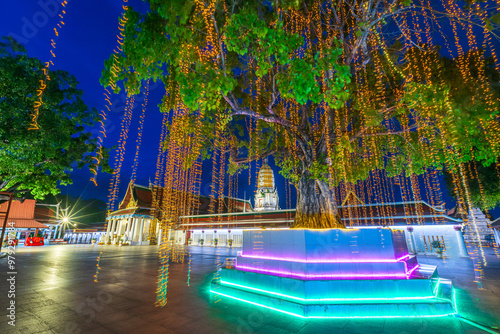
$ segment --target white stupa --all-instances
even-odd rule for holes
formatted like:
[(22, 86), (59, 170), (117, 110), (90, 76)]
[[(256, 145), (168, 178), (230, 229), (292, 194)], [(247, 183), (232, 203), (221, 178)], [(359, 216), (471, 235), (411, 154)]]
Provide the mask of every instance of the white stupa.
[(279, 210), (279, 199), (277, 191), (275, 187), (274, 173), (265, 160), (261, 168), (258, 175), (258, 183), (256, 192), (255, 196), (255, 200), (254, 211), (266, 211)]

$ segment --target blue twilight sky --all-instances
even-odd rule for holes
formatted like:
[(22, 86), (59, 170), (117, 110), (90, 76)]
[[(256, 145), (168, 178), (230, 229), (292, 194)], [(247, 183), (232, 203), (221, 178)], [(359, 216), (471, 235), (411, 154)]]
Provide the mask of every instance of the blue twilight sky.
[[(59, 35), (55, 40), (57, 44), (53, 68), (67, 71), (75, 76), (80, 83), (79, 88), (84, 91), (84, 101), (90, 108), (94, 107), (101, 111), (105, 104), (103, 89), (99, 81), (104, 62), (112, 53), (117, 43), (118, 22), (122, 9), (122, 1), (102, 0), (87, 0), (83, 1), (69, 0), (65, 10), (64, 20), (65, 24), (59, 31)], [(62, 7), (57, 0), (3, 1), (1, 5), (0, 18), (0, 36), (11, 35), (25, 46), (29, 56), (45, 61), (50, 60), (50, 41), (54, 36), (54, 28), (60, 19), (58, 15)], [(162, 84), (152, 84), (150, 88), (149, 103), (147, 110), (140, 152), (136, 183), (145, 185), (154, 180), (162, 116), (157, 106), (165, 92)], [(88, 168), (72, 172), (73, 185), (61, 188), (62, 194), (107, 200), (110, 175), (100, 173), (97, 178), (98, 186), (94, 186), (89, 180), (91, 176)], [(121, 170), (120, 197), (122, 196), (130, 179), (135, 152), (138, 123), (143, 96), (136, 97), (136, 102), (127, 142), (125, 157)], [(125, 93), (112, 96), (112, 105), (106, 125), (107, 137), (103, 145), (110, 147), (116, 145), (120, 134), (120, 125), (124, 114)], [(243, 172), (239, 184), (239, 197), (249, 198), (255, 189), (255, 165), (252, 165), (252, 185), (248, 186), (248, 172)], [(209, 195), (210, 191), (209, 183), (211, 179), (211, 166), (205, 162), (201, 191), (202, 195)], [(276, 172), (276, 183), (280, 190), (282, 208), (286, 206), (285, 179)], [(146, 11), (148, 7), (142, 0), (129, 0), (128, 4), (138, 10)], [(111, 154), (112, 162), (115, 155), (114, 150)], [(272, 158), (270, 164), (274, 167)]]
[[(118, 21), (122, 8), (122, 1), (102, 0), (69, 0), (64, 18), (65, 24), (56, 39), (57, 47), (55, 51), (56, 56), (53, 68), (67, 71), (75, 76), (80, 83), (79, 88), (84, 91), (84, 101), (91, 108), (103, 109), (105, 103), (102, 86), (98, 83), (105, 59), (110, 56), (116, 45), (116, 36), (118, 32)], [(57, 0), (19, 0), (15, 1), (2, 1), (0, 13), (0, 36), (11, 35), (25, 46), (29, 56), (45, 61), (50, 59), (50, 40), (55, 37), (53, 30), (60, 19), (58, 15), (61, 5)], [(154, 179), (162, 115), (157, 106), (164, 92), (162, 84), (152, 84), (143, 132), (136, 183), (147, 185), (149, 181)], [(98, 186), (94, 186), (89, 180), (91, 176), (88, 168), (73, 171), (73, 186), (61, 187), (62, 193), (85, 198), (96, 198), (106, 201), (110, 179), (110, 175), (100, 173), (97, 178)], [(136, 105), (127, 142), (127, 148), (121, 172), (120, 199), (130, 179), (135, 152), (140, 106), (143, 96), (136, 98)], [(125, 94), (113, 95), (112, 112), (108, 114), (107, 137), (103, 145), (109, 147), (116, 146), (120, 132), (120, 124), (124, 114)], [(248, 172), (244, 170), (239, 180), (239, 197), (243, 197), (246, 191), (246, 198), (252, 195), (255, 189), (255, 165), (252, 165), (252, 184), (248, 185)], [(274, 167), (274, 162), (270, 158), (270, 164), (275, 170), (276, 182), (280, 197), (280, 207), (286, 208), (285, 180)], [(211, 166), (206, 163), (203, 168), (201, 194), (206, 195), (210, 193)], [(142, 0), (129, 0), (128, 4), (139, 10), (146, 11), (148, 7)], [(448, 209), (453, 205), (451, 198), (445, 192), (444, 197)], [(292, 185), (292, 208), (295, 204), (295, 192)], [(110, 154), (113, 162), (114, 151)]]

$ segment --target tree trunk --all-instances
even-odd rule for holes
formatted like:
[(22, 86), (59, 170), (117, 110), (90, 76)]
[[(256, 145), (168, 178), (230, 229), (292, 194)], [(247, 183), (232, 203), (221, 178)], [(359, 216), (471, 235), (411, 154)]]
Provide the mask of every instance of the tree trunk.
[(312, 229), (331, 228), (346, 228), (340, 218), (334, 195), (326, 182), (318, 180), (310, 179), (304, 177), (299, 180), (297, 187), (297, 203), (295, 219), (292, 228), (308, 228)]

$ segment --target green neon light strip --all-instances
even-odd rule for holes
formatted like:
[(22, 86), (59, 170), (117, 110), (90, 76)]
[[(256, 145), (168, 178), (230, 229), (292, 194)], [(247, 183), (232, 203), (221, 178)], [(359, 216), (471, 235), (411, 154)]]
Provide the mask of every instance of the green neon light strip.
[[(233, 286), (247, 290), (250, 290), (266, 294), (304, 302), (332, 301), (333, 302), (337, 301), (341, 302), (346, 301), (401, 301), (422, 300), (434, 298), (437, 298), (435, 294), (431, 296), (411, 297), (407, 297), (371, 298), (312, 298), (308, 299), (279, 293), (260, 289), (221, 280), (221, 285)], [(437, 292), (437, 289), (434, 290)]]
[(452, 292), (452, 297), (453, 305), (455, 312), (455, 314), (458, 313), (457, 303), (456, 296), (456, 291), (454, 288)]
[(436, 285), (436, 286), (433, 293), (434, 293), (434, 297), (435, 295), (436, 297), (439, 290), (441, 278), (438, 278)]
[(399, 315), (377, 316), (306, 316), (286, 311), (272, 307), (257, 303), (246, 300), (210, 290), (210, 292), (222, 296), (257, 306), (265, 308), (276, 311), (282, 313), (301, 318), (328, 319), (366, 319), (389, 318), (430, 318), (451, 316), (457, 313), (452, 313), (433, 315)]

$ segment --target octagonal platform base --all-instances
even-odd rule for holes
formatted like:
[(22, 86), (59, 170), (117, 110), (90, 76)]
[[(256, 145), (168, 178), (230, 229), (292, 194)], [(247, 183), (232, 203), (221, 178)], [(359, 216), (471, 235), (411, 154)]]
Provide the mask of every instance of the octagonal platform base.
[[(415, 258), (409, 256), (404, 241), (397, 233), (387, 229), (362, 229), (351, 231), (333, 229), (331, 230), (296, 230), (244, 231), (243, 251), (235, 260), (228, 261), (211, 284), (211, 292), (223, 297), (303, 318), (353, 318), (436, 317), (452, 315), (456, 313), (454, 293), (451, 281), (439, 278), (436, 267), (418, 265)], [(294, 249), (293, 256), (285, 251)]]

